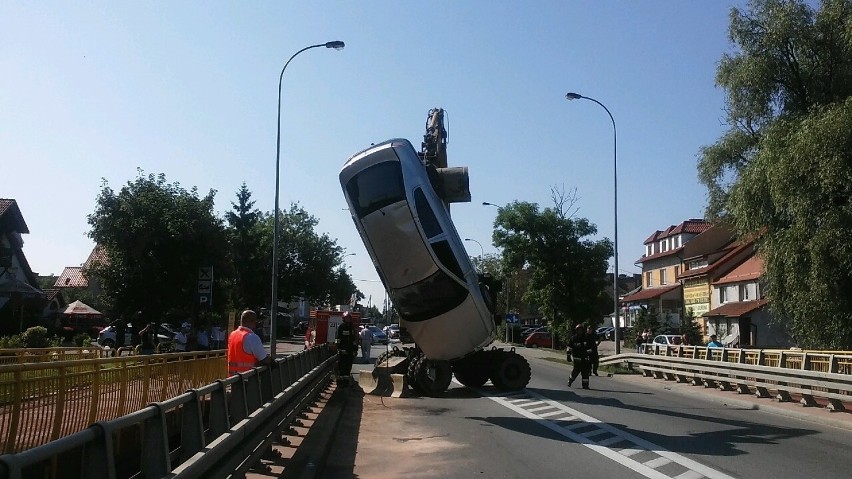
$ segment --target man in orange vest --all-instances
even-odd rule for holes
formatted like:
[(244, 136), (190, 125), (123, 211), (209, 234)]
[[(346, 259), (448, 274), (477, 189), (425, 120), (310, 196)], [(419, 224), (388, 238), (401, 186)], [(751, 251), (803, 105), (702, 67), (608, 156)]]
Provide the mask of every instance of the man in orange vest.
[(260, 338), (253, 330), (257, 325), (257, 314), (251, 310), (244, 310), (240, 318), (240, 326), (231, 333), (228, 338), (228, 350), (227, 355), (229, 376), (249, 370), (256, 366), (267, 365), (272, 362), (269, 354), (265, 349)]

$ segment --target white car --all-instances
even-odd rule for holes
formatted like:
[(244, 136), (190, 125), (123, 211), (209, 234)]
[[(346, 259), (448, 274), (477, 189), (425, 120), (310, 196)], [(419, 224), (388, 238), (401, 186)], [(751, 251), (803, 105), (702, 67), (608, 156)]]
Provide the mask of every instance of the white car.
[(432, 186), (426, 167), (409, 141), (402, 139), (394, 139), (373, 146), (352, 156), (342, 168), (339, 177), (352, 217), (380, 277), (401, 317), (400, 326), (406, 328), (425, 355), (430, 359), (449, 360), (460, 358), (486, 346), (494, 340), (495, 325), (482, 293), (477, 276), (445, 205)]
[(682, 344), (682, 337), (679, 335), (658, 335), (654, 337), (652, 342), (655, 344), (674, 346)]
[[(97, 344), (105, 347), (114, 348), (116, 344), (116, 332), (114, 326), (107, 326), (98, 333)], [(166, 342), (170, 341), (174, 338), (175, 328), (167, 323), (160, 323), (157, 338), (157, 342)], [(125, 337), (124, 346), (129, 346), (133, 345), (134, 338), (136, 330), (133, 324), (129, 323), (125, 329)]]

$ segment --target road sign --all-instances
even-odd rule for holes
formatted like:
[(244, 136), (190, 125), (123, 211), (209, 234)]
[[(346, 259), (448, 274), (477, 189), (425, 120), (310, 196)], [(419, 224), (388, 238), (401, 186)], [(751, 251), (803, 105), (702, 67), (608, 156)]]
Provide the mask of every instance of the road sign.
[(520, 319), (518, 314), (512, 313), (510, 313), (506, 315), (506, 323), (511, 324), (515, 324), (519, 323)]
[(212, 306), (213, 269), (212, 265), (205, 267), (200, 267), (198, 275), (197, 289), (200, 305), (208, 307)]

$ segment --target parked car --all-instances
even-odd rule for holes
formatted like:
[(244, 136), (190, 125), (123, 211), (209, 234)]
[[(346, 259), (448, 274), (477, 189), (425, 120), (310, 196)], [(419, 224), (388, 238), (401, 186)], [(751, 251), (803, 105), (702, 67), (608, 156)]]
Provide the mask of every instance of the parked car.
[(372, 334), (372, 344), (383, 344), (385, 345), (389, 343), (389, 339), (388, 335), (376, 326), (371, 324), (366, 326), (365, 326)]
[[(107, 326), (98, 333), (97, 344), (105, 347), (114, 348), (116, 344), (116, 331), (114, 326)], [(160, 323), (157, 335), (157, 341), (161, 343), (172, 341), (176, 331), (175, 327), (167, 323)], [(128, 323), (125, 329), (125, 338), (124, 345), (129, 346), (139, 342), (136, 329), (132, 323)]]
[(399, 331), (400, 329), (399, 324), (391, 324), (384, 327), (383, 330), (389, 339), (399, 339)]
[(611, 333), (614, 329), (614, 327), (610, 327), (604, 326), (605, 327), (600, 327), (596, 329), (595, 333), (598, 340), (609, 339), (609, 333)]
[(653, 340), (653, 344), (658, 344), (672, 346), (680, 345), (682, 343), (682, 339), (680, 335), (667, 335), (659, 335), (655, 336)]
[[(609, 330), (606, 334), (605, 339), (613, 341), (615, 340), (615, 328), (611, 326)], [(627, 334), (630, 334), (621, 326), (618, 330), (618, 334), (619, 340), (625, 339)]]
[(552, 338), (550, 332), (533, 332), (525, 338), (524, 344), (526, 347), (535, 348), (541, 347), (552, 348)]

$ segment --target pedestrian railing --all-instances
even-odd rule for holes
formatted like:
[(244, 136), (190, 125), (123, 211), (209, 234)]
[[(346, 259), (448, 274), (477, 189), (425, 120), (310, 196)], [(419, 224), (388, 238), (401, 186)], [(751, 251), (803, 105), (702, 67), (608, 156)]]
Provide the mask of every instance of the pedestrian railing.
[(327, 386), (338, 358), (324, 345), (297, 354), (278, 359), (269, 367), (258, 368), (207, 384), (114, 419), (96, 422), (82, 431), (22, 452), (0, 456), (0, 479), (76, 477), (87, 479), (98, 479), (122, 477), (155, 478), (169, 477), (183, 478), (240, 477), (267, 451), (273, 442), (283, 442), (282, 434)]
[(831, 411), (845, 410), (844, 403), (852, 402), (852, 352), (715, 348), (696, 346), (646, 345), (642, 353), (629, 353), (602, 359), (600, 364), (626, 363), (640, 368), (645, 376), (690, 383), (764, 397), (773, 397), (780, 401), (791, 401), (795, 395), (804, 406), (818, 406), (823, 401)]
[(176, 396), (191, 388), (202, 386), (227, 376), (226, 352), (214, 351), (114, 357), (91, 359), (64, 360), (7, 365), (0, 365), (0, 453), (14, 453), (38, 446), (82, 430), (94, 422), (114, 419), (143, 408), (156, 401), (162, 401)]
[(109, 350), (94, 346), (88, 347), (60, 347), (38, 348), (4, 348), (0, 349), (0, 365), (21, 364), (62, 361), (66, 361), (107, 357), (111, 355)]

